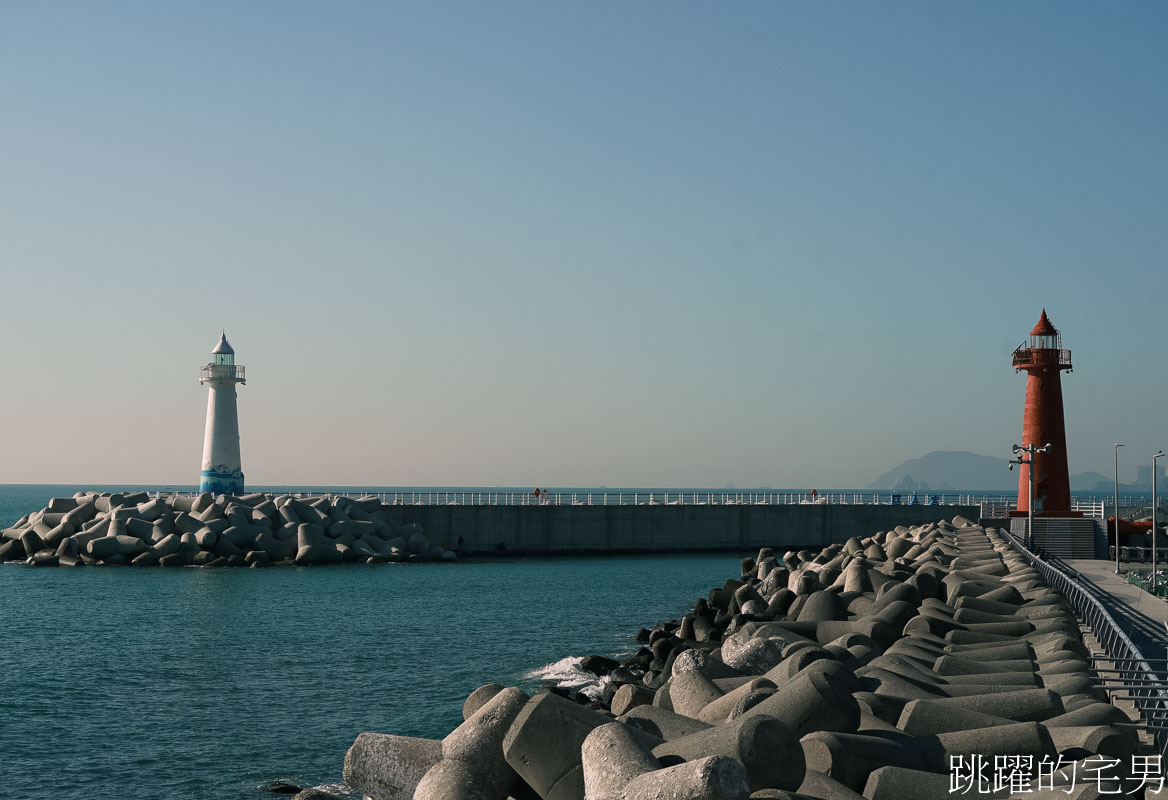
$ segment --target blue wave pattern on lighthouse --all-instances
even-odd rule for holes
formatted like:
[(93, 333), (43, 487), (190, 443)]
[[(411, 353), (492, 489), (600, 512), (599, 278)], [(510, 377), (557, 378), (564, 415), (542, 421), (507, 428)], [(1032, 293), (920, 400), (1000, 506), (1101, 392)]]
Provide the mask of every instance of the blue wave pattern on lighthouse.
[(236, 384), (246, 384), (244, 367), (234, 364), (234, 350), (223, 333), (212, 353), (212, 361), (200, 369), (200, 383), (209, 385), (209, 393), (200, 484), (200, 491), (216, 494), (242, 494), (244, 490), (244, 475), (241, 467)]

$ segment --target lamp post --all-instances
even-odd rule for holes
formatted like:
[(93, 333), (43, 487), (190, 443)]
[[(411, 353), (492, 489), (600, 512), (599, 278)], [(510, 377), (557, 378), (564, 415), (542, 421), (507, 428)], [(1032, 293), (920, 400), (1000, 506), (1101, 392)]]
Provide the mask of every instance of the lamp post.
[(1120, 575), (1120, 557), (1118, 499), (1118, 448), (1126, 445), (1117, 443), (1114, 445), (1115, 463), (1115, 496), (1114, 519), (1113, 533), (1116, 559), (1116, 568), (1115, 573)]
[(1161, 450), (1152, 456), (1153, 461), (1152, 482), (1152, 574), (1151, 578), (1152, 594), (1155, 595), (1157, 582), (1157, 559), (1156, 548), (1157, 544), (1156, 540), (1157, 518), (1157, 479), (1157, 460), (1165, 455)]
[[(1051, 452), (1053, 446), (1049, 442), (1041, 447), (1032, 444), (1027, 446), (1013, 445), (1012, 450), (1017, 459), (1010, 461), (1010, 470), (1014, 464), (1028, 465), (1028, 502), (1027, 539), (1026, 543), (1027, 549), (1033, 551), (1033, 511), (1034, 489), (1034, 454), (1039, 453), (1047, 454)], [(1028, 454), (1029, 458), (1022, 457), (1022, 453)]]

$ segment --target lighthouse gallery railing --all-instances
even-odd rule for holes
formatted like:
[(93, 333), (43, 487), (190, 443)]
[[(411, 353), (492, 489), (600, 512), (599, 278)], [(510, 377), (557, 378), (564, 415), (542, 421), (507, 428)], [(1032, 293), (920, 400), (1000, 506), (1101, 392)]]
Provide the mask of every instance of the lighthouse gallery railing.
[[(1034, 362), (1033, 353), (1042, 351), (1038, 349), (1033, 349), (1023, 345), (1015, 350), (1013, 356), (1013, 365), (1017, 368), (1022, 364), (1029, 364)], [(1067, 349), (1058, 349), (1059, 354), (1058, 361), (1059, 366), (1071, 367), (1071, 351)]]
[(240, 365), (208, 364), (201, 367), (200, 374), (200, 382), (211, 380), (234, 380), (245, 384), (245, 367)]

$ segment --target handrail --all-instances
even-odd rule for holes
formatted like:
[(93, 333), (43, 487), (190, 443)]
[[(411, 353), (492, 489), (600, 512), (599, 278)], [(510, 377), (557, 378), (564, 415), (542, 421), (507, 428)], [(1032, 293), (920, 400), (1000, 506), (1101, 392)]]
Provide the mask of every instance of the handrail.
[(200, 368), (200, 383), (210, 380), (225, 380), (237, 381), (241, 383), (246, 383), (245, 376), (245, 367), (241, 365), (207, 364)]
[[(1027, 343), (1023, 343), (1013, 352), (1012, 364), (1016, 369), (1023, 368), (1019, 365), (1026, 365), (1035, 363), (1035, 358), (1034, 353), (1042, 352), (1055, 349), (1056, 348), (1037, 348), (1029, 347)], [(1061, 366), (1071, 367), (1071, 350), (1059, 347), (1058, 349), (1058, 365)]]
[[(375, 497), (386, 505), (522, 505), (526, 506), (603, 505), (888, 505), (908, 506), (911, 498), (899, 493), (879, 492), (849, 492), (817, 493), (814, 498), (807, 492), (650, 491), (549, 492), (538, 497), (527, 491), (414, 490), (360, 492), (294, 491), (277, 492), (299, 498), (338, 497)], [(968, 494), (920, 495), (914, 505), (945, 506), (978, 506), (985, 496)], [(158, 494), (199, 495), (197, 491), (169, 490)]]
[[(624, 490), (600, 490), (588, 492), (552, 491), (537, 500), (529, 490), (471, 490), (437, 488), (408, 490), (378, 489), (364, 492), (344, 491), (276, 491), (275, 494), (288, 494), (299, 497), (347, 497), (376, 496), (387, 504), (408, 505), (456, 504), (461, 505), (766, 505), (912, 505), (912, 492), (892, 491), (845, 491), (817, 492), (813, 499), (809, 491), (669, 490), (632, 491)], [(991, 518), (1006, 516), (1005, 511), (1016, 509), (1016, 495), (979, 492), (943, 493), (919, 492), (915, 505), (960, 506), (981, 506), (981, 516)], [(1102, 518), (1105, 507), (1103, 500), (1090, 496), (1072, 499), (1072, 510), (1084, 511), (1088, 516)], [(166, 490), (163, 494), (198, 495), (196, 490)], [(1139, 505), (1136, 499), (1121, 497), (1121, 506)], [(1108, 496), (1106, 505), (1109, 509), (1113, 502)]]
[(1157, 749), (1162, 758), (1168, 753), (1168, 728), (1156, 724), (1156, 720), (1168, 714), (1168, 700), (1161, 689), (1153, 684), (1164, 684), (1164, 678), (1154, 670), (1137, 646), (1123, 631), (1121, 627), (1101, 603), (1078, 582), (1061, 569), (1026, 549), (1020, 541), (1008, 531), (1003, 531), (1008, 541), (1043, 577), (1051, 588), (1063, 595), (1071, 604), (1077, 615), (1087, 623), (1111, 660), (1117, 665), (1129, 665), (1113, 671), (1119, 674), (1119, 678), (1110, 680), (1122, 680), (1141, 715), (1150, 725)]
[[(1012, 512), (1017, 510), (1017, 499), (999, 499), (997, 500), (985, 501), (981, 502), (981, 517), (986, 518), (1000, 519), (1008, 516)], [(1093, 497), (1087, 498), (1072, 498), (1069, 511), (1082, 512), (1087, 517), (1103, 520), (1105, 515), (1106, 503), (1102, 500), (1097, 500)]]

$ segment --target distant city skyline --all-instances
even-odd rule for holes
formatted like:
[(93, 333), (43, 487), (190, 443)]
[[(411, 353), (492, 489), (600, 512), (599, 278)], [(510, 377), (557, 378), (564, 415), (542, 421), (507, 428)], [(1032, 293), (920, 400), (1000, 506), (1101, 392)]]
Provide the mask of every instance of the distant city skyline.
[(1063, 377), (1070, 471), (1111, 474), (1114, 442), (1125, 483), (1168, 441), (1161, 308), (1166, 248), (1168, 7), (1157, 3), (743, 3), (731, 7), (679, 4), (274, 3), (243, 4), (11, 4), (0, 10), (0, 92), (5, 114), (0, 236), (8, 378), (0, 397), (0, 483), (189, 484), (198, 482), (206, 397), (197, 375), (224, 328), (249, 376), (239, 393), (242, 464), (248, 485), (670, 486), (862, 487), (897, 464), (939, 449), (1006, 457), (1021, 435), (1026, 378), (1009, 361), (1045, 307), (1076, 367)]

